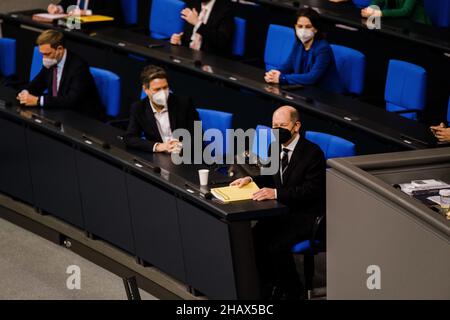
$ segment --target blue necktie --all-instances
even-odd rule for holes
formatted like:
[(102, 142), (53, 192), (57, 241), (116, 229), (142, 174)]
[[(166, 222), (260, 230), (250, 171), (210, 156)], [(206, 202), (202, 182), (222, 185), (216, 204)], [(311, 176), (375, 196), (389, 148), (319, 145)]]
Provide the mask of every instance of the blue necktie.
[(80, 10), (84, 10), (85, 8), (84, 9), (85, 4), (85, 0), (80, 0), (79, 5)]

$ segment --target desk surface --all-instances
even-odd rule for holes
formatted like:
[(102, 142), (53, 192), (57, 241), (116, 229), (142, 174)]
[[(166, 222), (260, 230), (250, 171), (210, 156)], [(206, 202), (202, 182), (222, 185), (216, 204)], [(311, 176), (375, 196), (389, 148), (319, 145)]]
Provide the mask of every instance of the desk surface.
[[(450, 28), (441, 28), (420, 24), (407, 19), (382, 19), (382, 28), (376, 31), (396, 37), (405, 39), (438, 49), (444, 50), (450, 52)], [(367, 29), (366, 19), (361, 18), (360, 11), (351, 1), (344, 3), (334, 3), (322, 0), (252, 0), (255, 2), (266, 5), (289, 9), (296, 11), (302, 7), (310, 6), (318, 10), (324, 18), (330, 20), (353, 27)]]
[[(98, 155), (114, 164), (125, 167), (139, 176), (183, 196), (217, 216), (230, 221), (259, 219), (264, 217), (286, 213), (288, 209), (283, 205), (275, 201), (260, 202), (246, 201), (237, 202), (232, 204), (224, 204), (211, 200), (207, 200), (200, 196), (199, 192), (192, 194), (188, 192), (186, 184), (198, 188), (198, 169), (209, 167), (204, 165), (182, 165), (178, 166), (173, 164), (169, 155), (145, 153), (127, 149), (121, 138), (124, 132), (113, 127), (85, 117), (74, 112), (65, 110), (47, 111), (27, 108), (23, 109), (16, 105), (11, 107), (0, 107), (0, 115), (37, 127), (49, 135), (74, 143)], [(23, 116), (17, 111), (30, 111), (42, 117), (62, 124), (61, 129), (50, 123), (37, 124), (34, 120)], [(15, 94), (11, 89), (0, 86), (0, 100), (13, 101)], [(153, 172), (151, 168), (145, 166), (145, 162), (161, 168), (161, 174)], [(210, 176), (211, 180), (224, 178), (221, 173), (212, 172)], [(87, 144), (83, 134), (96, 139), (93, 144)], [(135, 159), (143, 161), (144, 168), (140, 168), (135, 165)], [(100, 141), (108, 143), (112, 148), (108, 149), (102, 148)]]
[[(293, 92), (284, 90), (278, 86), (266, 84), (263, 80), (264, 70), (247, 65), (240, 62), (188, 49), (184, 47), (172, 46), (168, 43), (151, 39), (145, 35), (118, 28), (109, 27), (97, 29), (93, 31), (76, 31), (64, 30), (67, 36), (74, 38), (78, 41), (88, 42), (98, 46), (110, 47), (127, 54), (132, 54), (159, 61), (168, 65), (199, 77), (205, 77), (214, 81), (218, 81), (239, 89), (246, 89), (273, 100), (280, 104), (289, 104), (295, 106), (299, 111), (330, 120), (341, 125), (364, 132), (399, 146), (404, 149), (421, 149), (436, 146), (436, 140), (431, 134), (428, 127), (415, 121), (410, 120), (350, 97), (329, 93), (314, 87), (307, 87)], [(52, 25), (32, 21), (28, 11), (26, 14), (17, 13), (11, 14), (0, 14), (0, 17), (5, 20), (44, 29)], [(149, 48), (148, 44), (158, 44), (164, 47)]]

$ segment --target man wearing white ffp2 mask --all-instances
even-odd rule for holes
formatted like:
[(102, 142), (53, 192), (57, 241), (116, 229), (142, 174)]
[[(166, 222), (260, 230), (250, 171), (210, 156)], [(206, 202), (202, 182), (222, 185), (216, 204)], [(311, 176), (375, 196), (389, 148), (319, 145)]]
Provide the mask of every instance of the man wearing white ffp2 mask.
[(39, 72), (26, 87), (17, 97), (21, 104), (27, 107), (38, 107), (46, 109), (55, 109), (60, 108), (69, 109), (102, 120), (104, 113), (104, 108), (101, 103), (95, 82), (89, 68), (89, 66), (83, 59), (72, 52), (65, 47), (64, 34), (56, 30), (45, 30), (38, 38), (36, 42), (39, 51), (43, 58), (42, 62), (43, 66)]
[(167, 153), (178, 153), (182, 147), (181, 142), (174, 139), (173, 132), (178, 129), (186, 129), (193, 135), (194, 121), (198, 120), (198, 115), (193, 106), (190, 98), (182, 97), (169, 92), (169, 84), (166, 72), (162, 68), (155, 66), (148, 66), (143, 71), (141, 75), (142, 85), (142, 89), (146, 93), (146, 97), (132, 106), (130, 113), (130, 119), (128, 128), (124, 138), (125, 143), (129, 147), (145, 151)]

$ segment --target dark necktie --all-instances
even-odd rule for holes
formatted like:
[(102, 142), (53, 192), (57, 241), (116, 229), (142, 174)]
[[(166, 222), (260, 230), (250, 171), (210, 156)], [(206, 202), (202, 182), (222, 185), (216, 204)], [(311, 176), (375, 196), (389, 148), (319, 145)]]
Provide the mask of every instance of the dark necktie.
[(80, 0), (79, 6), (80, 10), (85, 10), (84, 5), (85, 7), (85, 0)]
[(58, 78), (57, 80), (58, 67), (56, 66), (54, 66), (53, 69), (52, 89), (52, 96), (55, 97), (57, 96), (58, 92), (58, 82), (57, 84)]
[(283, 148), (281, 158), (281, 179), (283, 184), (286, 178), (285, 175), (285, 173), (289, 164), (289, 157), (288, 157), (290, 149)]

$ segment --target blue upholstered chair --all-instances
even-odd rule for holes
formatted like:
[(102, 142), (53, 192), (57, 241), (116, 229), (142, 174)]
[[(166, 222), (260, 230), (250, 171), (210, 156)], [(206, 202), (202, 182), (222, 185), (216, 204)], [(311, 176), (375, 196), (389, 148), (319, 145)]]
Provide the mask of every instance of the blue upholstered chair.
[(339, 137), (324, 133), (318, 132), (307, 131), (305, 135), (306, 139), (318, 145), (324, 153), (326, 160), (334, 158), (355, 156), (356, 152), (355, 144), (349, 141)]
[(134, 25), (138, 23), (138, 0), (121, 0), (121, 4), (124, 18), (125, 25)]
[(347, 93), (361, 95), (363, 91), (364, 87), (365, 74), (366, 64), (366, 60), (365, 55), (358, 51), (350, 48), (338, 45), (331, 45), (334, 54), (338, 72), (342, 82), (343, 83)]
[(153, 0), (152, 3), (149, 28), (151, 37), (155, 39), (169, 39), (175, 33), (181, 33), (184, 29), (184, 21), (181, 17), (181, 12), (186, 6), (185, 2), (178, 0)]
[[(326, 221), (325, 217), (316, 217), (311, 238), (301, 242), (293, 246), (292, 251), (293, 254), (302, 254), (304, 257), (304, 265), (305, 287), (308, 297), (310, 299), (313, 288), (313, 280), (315, 271), (314, 262), (314, 257), (319, 253), (326, 251), (326, 246), (325, 231)], [(321, 148), (325, 155), (326, 159), (341, 157), (348, 157), (356, 155), (355, 145), (353, 143), (341, 138), (331, 135), (323, 133), (306, 131), (305, 139), (317, 144)]]
[(419, 66), (407, 62), (396, 60), (390, 60), (389, 65), (385, 93), (386, 106), (387, 111), (397, 113), (404, 117), (415, 120), (417, 119), (417, 112), (423, 111), (425, 107), (427, 76), (425, 69)]
[(438, 27), (447, 28), (450, 26), (450, 0), (424, 0), (424, 6), (427, 14), (434, 25)]
[(226, 129), (232, 129), (233, 114), (214, 110), (206, 109), (197, 109), (199, 117), (202, 122), (203, 131), (205, 132), (210, 129), (215, 129), (219, 130), (222, 134), (223, 140), (223, 146), (222, 155), (226, 155), (228, 152), (232, 152), (229, 147), (229, 142), (227, 138), (227, 134)]
[(43, 57), (39, 50), (40, 49), (36, 46), (34, 49), (33, 54), (31, 67), (30, 72), (30, 77), (29, 79), (30, 81), (34, 79), (40, 71), (42, 68), (42, 63)]
[(372, 2), (371, 0), (352, 0), (352, 1), (356, 7), (360, 8), (364, 8), (370, 6)]
[(16, 39), (0, 38), (0, 76), (6, 77), (10, 77), (16, 74)]
[(237, 17), (234, 18), (235, 24), (235, 30), (233, 39), (233, 43), (232, 54), (235, 56), (242, 57), (245, 53), (246, 35), (247, 21), (244, 19)]
[(107, 115), (113, 117), (117, 117), (120, 112), (121, 88), (121, 84), (120, 79), (117, 75), (107, 70), (91, 67), (90, 70), (96, 84), (101, 100), (102, 104), (105, 106)]
[(253, 139), (251, 149), (251, 153), (259, 157), (260, 159), (265, 160), (268, 158), (268, 152), (270, 145), (275, 139), (274, 135), (272, 133), (272, 128), (262, 125), (257, 125), (255, 135)]
[(449, 97), (448, 107), (447, 114), (447, 118), (448, 124), (450, 127), (450, 99)]
[(266, 66), (266, 70), (268, 71), (273, 69), (277, 70), (288, 60), (296, 42), (294, 30), (293, 28), (272, 24), (269, 28), (266, 41), (264, 60)]

